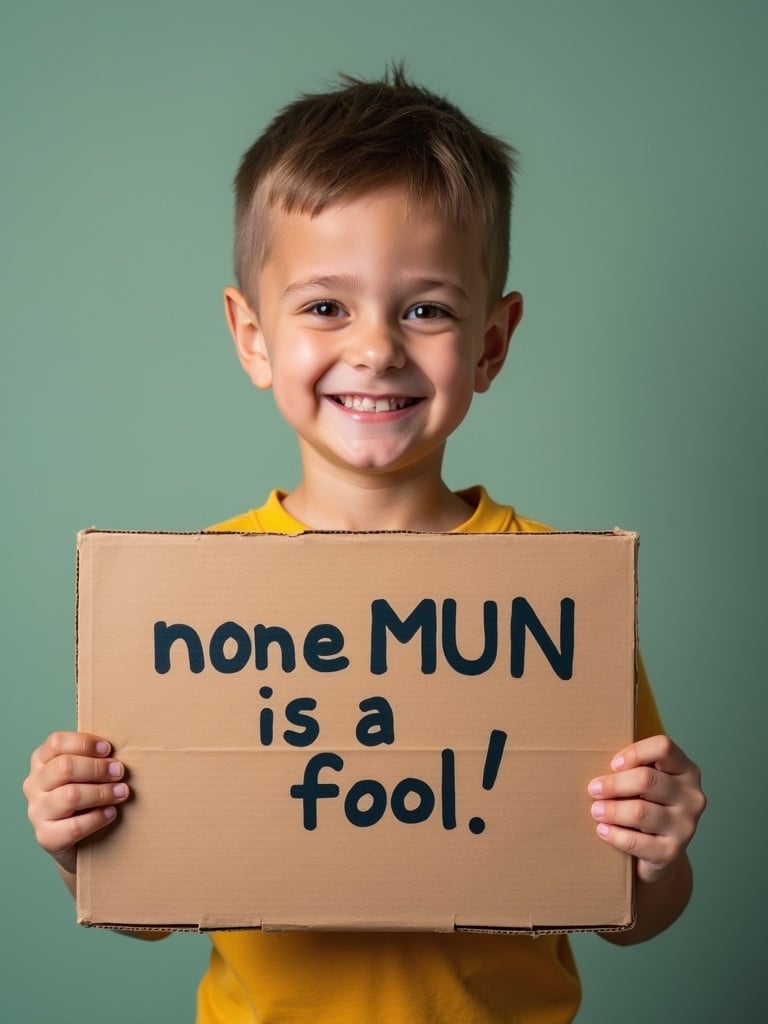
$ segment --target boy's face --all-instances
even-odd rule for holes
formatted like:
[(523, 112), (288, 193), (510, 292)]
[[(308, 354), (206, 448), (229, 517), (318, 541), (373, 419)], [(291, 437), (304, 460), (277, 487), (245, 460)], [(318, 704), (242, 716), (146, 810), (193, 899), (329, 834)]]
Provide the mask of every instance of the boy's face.
[(271, 214), (269, 255), (255, 282), (256, 312), (234, 288), (225, 292), (229, 321), (243, 365), (256, 387), (272, 387), (279, 409), (299, 437), (305, 475), (314, 468), (383, 474), (440, 467), (445, 441), (465, 417), (475, 391), (485, 391), (503, 363), (510, 335), (521, 314), (521, 298), (513, 292), (491, 310), (479, 239), (473, 231), (463, 232), (432, 216), (409, 217), (403, 193), (393, 190), (364, 196), (315, 215), (276, 210)]

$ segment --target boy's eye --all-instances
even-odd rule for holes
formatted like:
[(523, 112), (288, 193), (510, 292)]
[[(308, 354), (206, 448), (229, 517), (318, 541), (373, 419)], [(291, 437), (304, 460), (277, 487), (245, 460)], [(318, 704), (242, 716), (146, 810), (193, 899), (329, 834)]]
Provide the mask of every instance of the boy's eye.
[(333, 318), (345, 315), (342, 307), (336, 302), (329, 300), (321, 300), (308, 307), (308, 311), (322, 317)]
[(429, 320), (441, 318), (446, 318), (450, 316), (449, 312), (443, 307), (432, 303), (419, 303), (407, 311), (405, 315), (405, 319), (410, 319)]

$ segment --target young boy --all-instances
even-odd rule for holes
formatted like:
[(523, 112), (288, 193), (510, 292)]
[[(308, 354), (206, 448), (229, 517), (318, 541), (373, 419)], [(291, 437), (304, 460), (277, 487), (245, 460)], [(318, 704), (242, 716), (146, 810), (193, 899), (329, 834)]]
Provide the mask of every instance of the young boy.
[[(241, 363), (256, 388), (273, 390), (280, 411), (297, 434), (302, 464), (301, 483), (289, 494), (274, 490), (264, 506), (216, 527), (236, 531), (393, 530), (489, 532), (538, 531), (546, 528), (494, 502), (481, 487), (454, 493), (443, 482), (441, 469), (446, 441), (466, 415), (475, 392), (485, 392), (501, 369), (523, 306), (518, 292), (505, 293), (513, 155), (501, 141), (481, 131), (450, 103), (410, 83), (397, 69), (383, 81), (368, 83), (347, 78), (337, 91), (302, 98), (285, 109), (245, 155), (237, 176), (235, 267), (239, 286), (225, 289), (226, 314)], [(571, 1022), (579, 1005), (579, 983), (567, 938), (448, 934), (215, 933), (210, 967), (199, 989), (198, 1022), (276, 1021), (327, 1024), (374, 1022)], [(605, 938), (620, 945), (643, 941), (664, 929), (682, 912), (692, 888), (686, 849), (705, 804), (697, 767), (663, 734), (644, 674), (640, 671), (638, 740), (615, 756), (606, 775), (584, 783), (591, 795), (597, 838), (636, 856), (637, 927)], [(69, 888), (74, 891), (77, 843), (112, 822), (129, 792), (107, 738), (56, 732), (33, 754), (25, 790), (38, 843), (54, 857)]]

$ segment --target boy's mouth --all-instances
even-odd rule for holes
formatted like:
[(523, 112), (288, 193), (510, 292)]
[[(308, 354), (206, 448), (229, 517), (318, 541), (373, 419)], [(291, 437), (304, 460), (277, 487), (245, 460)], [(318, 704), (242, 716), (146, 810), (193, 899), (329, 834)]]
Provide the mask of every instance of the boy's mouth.
[(334, 402), (347, 408), (363, 412), (380, 413), (398, 411), (409, 407), (419, 402), (420, 398), (405, 396), (390, 397), (380, 396), (367, 396), (356, 394), (330, 395)]

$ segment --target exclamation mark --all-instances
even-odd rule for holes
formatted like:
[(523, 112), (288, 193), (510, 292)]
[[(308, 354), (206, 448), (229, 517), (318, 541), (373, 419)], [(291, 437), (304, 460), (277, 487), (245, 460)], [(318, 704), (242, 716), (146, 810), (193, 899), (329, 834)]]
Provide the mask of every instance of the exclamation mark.
[[(500, 730), (493, 730), (490, 736), (483, 773), (482, 786), (487, 791), (492, 790), (497, 779), (508, 734)], [(469, 830), (477, 836), (485, 830), (485, 821), (479, 817), (473, 817), (469, 822)]]

